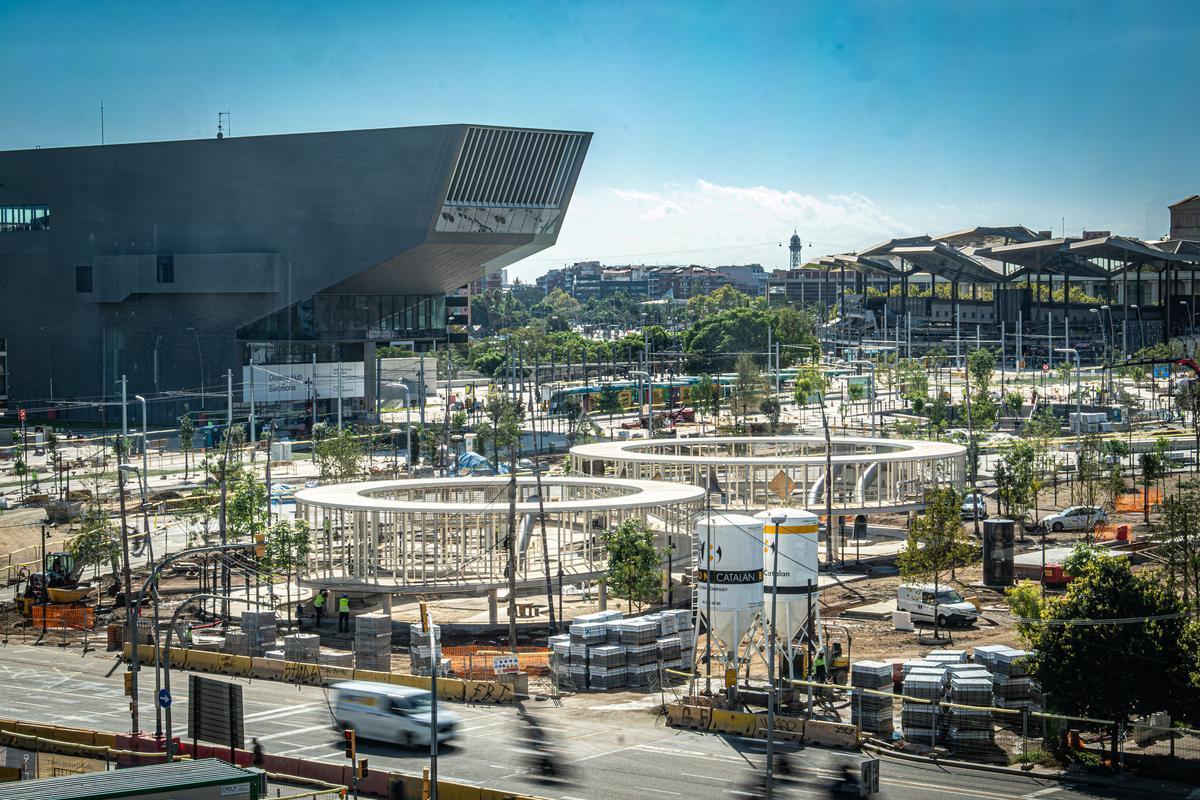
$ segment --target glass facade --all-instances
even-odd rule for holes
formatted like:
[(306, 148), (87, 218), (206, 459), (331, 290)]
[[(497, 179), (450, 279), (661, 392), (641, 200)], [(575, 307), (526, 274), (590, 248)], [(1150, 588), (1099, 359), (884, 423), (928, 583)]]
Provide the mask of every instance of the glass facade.
[(318, 363), (345, 362), (361, 362), (364, 357), (364, 346), (360, 343), (342, 343), (270, 342), (251, 342), (246, 345), (243, 354), (243, 366), (247, 365), (252, 358), (257, 365), (274, 364), (290, 364), (311, 363), (315, 354)]
[(50, 223), (50, 214), (49, 207), (45, 205), (0, 205), (0, 232), (33, 231), (48, 230)]
[(319, 294), (314, 295), (240, 329), (238, 338), (258, 340), (360, 341), (444, 337), (446, 322), (445, 295), (397, 295)]

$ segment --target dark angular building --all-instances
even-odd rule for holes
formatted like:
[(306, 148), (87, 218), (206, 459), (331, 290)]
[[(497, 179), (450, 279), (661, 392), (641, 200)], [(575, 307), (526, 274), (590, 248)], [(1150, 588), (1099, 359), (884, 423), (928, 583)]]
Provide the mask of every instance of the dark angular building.
[(257, 402), (306, 400), (313, 391), (323, 409), (339, 388), (348, 407), (373, 409), (375, 345), (397, 342), (425, 351), (447, 340), (446, 293), (554, 244), (591, 138), (590, 133), (458, 125), (437, 126), (0, 152), (0, 341), (7, 360), (0, 367), (9, 407), (46, 407), (51, 400), (113, 401), (124, 374), (129, 393), (155, 397), (152, 418), (166, 420), (182, 411), (183, 402), (224, 410), (227, 370), (232, 370), (236, 401), (249, 400), (251, 382)]

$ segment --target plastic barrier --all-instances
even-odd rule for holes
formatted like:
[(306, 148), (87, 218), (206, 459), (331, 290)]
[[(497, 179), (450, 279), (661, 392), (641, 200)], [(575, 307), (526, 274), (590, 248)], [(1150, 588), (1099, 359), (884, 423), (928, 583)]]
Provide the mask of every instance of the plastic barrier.
[[(802, 718), (777, 715), (774, 720), (775, 724), (776, 738), (785, 741), (803, 741), (806, 728), (806, 720)], [(768, 728), (766, 715), (757, 715), (757, 727), (754, 735), (758, 738), (766, 739)]]
[(803, 738), (806, 744), (811, 744), (853, 749), (858, 747), (859, 743), (857, 727), (850, 724), (829, 722), (817, 720), (806, 721)]
[(708, 730), (711, 723), (712, 708), (672, 703), (667, 706), (667, 719), (669, 726), (693, 730)]
[(753, 736), (757, 728), (757, 716), (749, 713), (730, 711), (718, 709), (712, 709), (711, 713), (709, 731), (746, 736)]
[(276, 659), (258, 658), (256, 657), (251, 659), (251, 666), (250, 673), (251, 677), (255, 678), (280, 681), (284, 679), (284, 661)]

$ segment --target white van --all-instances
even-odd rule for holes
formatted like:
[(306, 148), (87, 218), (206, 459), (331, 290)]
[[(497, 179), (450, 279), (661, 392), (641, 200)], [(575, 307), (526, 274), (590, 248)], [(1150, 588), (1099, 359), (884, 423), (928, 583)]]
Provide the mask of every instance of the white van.
[(954, 589), (946, 587), (935, 587), (930, 584), (901, 584), (897, 590), (897, 610), (909, 612), (914, 621), (934, 622), (935, 618), (939, 626), (972, 624), (978, 619), (979, 613), (975, 606), (968, 602)]
[[(429, 746), (431, 738), (431, 694), (428, 690), (367, 681), (353, 681), (334, 684), (333, 713), (337, 724), (343, 728), (354, 728), (357, 736), (400, 744), (406, 747)], [(444, 742), (454, 738), (461, 719), (458, 715), (439, 706), (438, 713), (438, 742)]]

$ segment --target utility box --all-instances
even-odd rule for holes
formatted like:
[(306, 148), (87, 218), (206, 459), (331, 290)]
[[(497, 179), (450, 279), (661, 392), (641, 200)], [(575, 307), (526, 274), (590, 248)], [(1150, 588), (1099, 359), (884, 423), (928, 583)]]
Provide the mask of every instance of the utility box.
[(270, 457), (272, 461), (292, 461), (292, 441), (272, 441), (270, 448)]
[(198, 760), (127, 768), (114, 771), (101, 771), (37, 780), (0, 784), (0, 800), (27, 800), (33, 796), (41, 800), (90, 800), (102, 798), (127, 798), (131, 800), (259, 800), (268, 796), (264, 772), (232, 766), (217, 759)]
[(988, 519), (983, 521), (983, 582), (985, 586), (1002, 588), (1012, 586), (1014, 579), (1014, 543), (1015, 525), (1014, 521), (1005, 519)]

